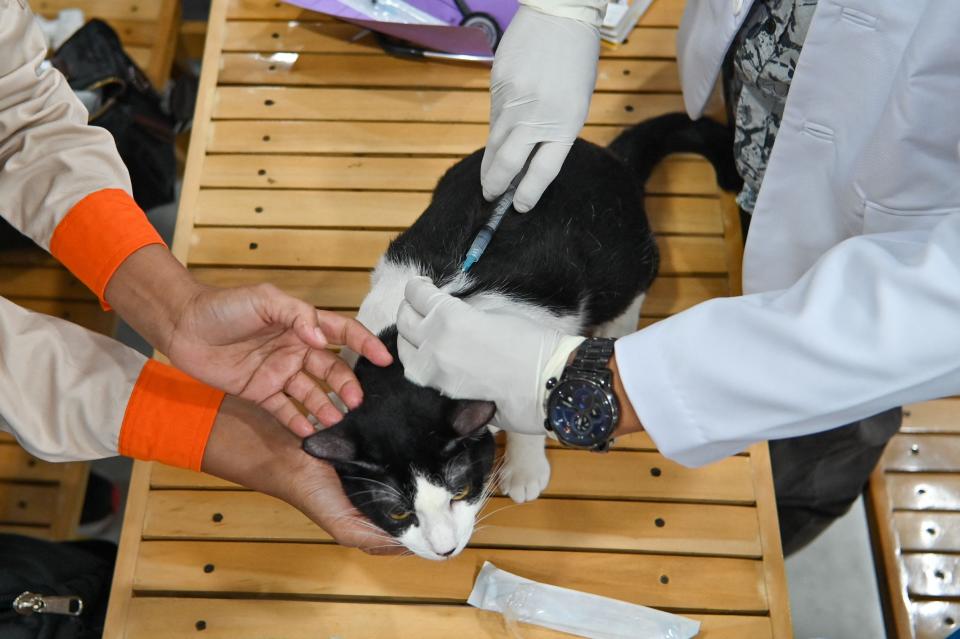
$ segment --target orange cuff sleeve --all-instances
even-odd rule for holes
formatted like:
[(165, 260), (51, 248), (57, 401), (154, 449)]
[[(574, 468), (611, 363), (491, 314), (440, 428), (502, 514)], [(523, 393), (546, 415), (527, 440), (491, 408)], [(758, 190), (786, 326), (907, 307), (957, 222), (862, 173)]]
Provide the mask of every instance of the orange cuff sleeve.
[(135, 385), (126, 409), (119, 436), (119, 452), (123, 455), (146, 461), (159, 461), (170, 465), (199, 471), (207, 442), (224, 395), (224, 393), (200, 382), (172, 367), (150, 359), (145, 365)]
[(143, 212), (130, 195), (120, 189), (104, 189), (88, 195), (75, 205), (60, 222), (54, 231), (50, 244), (50, 253), (99, 297), (104, 308), (108, 308), (104, 298), (104, 292), (110, 279), (119, 266), (130, 254), (147, 245), (164, 243)]

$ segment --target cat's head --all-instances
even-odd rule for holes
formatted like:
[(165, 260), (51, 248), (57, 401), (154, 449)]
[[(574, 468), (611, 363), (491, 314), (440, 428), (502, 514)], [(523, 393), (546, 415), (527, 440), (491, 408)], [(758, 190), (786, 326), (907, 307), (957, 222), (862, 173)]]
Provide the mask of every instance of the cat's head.
[(395, 350), (396, 332), (389, 329), (382, 337), (394, 355), (394, 364), (381, 368), (361, 358), (354, 369), (364, 391), (364, 404), (346, 415), (342, 421), (305, 439), (303, 447), (307, 453), (331, 463), (337, 471), (347, 495), (361, 513), (417, 555), (428, 559), (442, 560), (457, 554), (465, 547), (472, 533), (478, 512), (482, 507), (495, 457), (495, 443), (486, 425), (494, 416), (495, 406), (489, 402), (452, 400), (431, 389), (417, 386), (405, 378)]

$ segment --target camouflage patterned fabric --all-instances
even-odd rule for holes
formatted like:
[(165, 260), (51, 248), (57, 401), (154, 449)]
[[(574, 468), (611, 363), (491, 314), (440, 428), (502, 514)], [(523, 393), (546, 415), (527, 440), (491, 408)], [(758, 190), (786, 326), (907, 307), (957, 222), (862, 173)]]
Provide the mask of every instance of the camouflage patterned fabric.
[(735, 109), (735, 155), (738, 171), (744, 179), (744, 185), (737, 202), (747, 213), (752, 213), (776, 135), (778, 131), (792, 77), (818, 0), (756, 0), (733, 45), (732, 61), (733, 67), (732, 87)]

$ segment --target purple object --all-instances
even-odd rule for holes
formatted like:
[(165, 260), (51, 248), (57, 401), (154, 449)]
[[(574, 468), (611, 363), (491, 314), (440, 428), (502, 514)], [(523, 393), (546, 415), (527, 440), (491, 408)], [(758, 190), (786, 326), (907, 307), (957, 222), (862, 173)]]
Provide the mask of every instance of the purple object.
[(423, 47), (449, 53), (489, 57), (518, 8), (517, 0), (284, 0), (290, 4), (327, 14), (375, 31), (417, 44)]

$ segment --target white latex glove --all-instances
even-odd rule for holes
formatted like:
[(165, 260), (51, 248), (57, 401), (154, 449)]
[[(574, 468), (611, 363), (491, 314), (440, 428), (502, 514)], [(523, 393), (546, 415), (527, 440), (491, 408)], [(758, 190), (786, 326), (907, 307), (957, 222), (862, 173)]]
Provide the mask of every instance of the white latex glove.
[(481, 179), (484, 197), (491, 201), (503, 193), (533, 153), (529, 166), (514, 196), (514, 208), (519, 212), (526, 212), (536, 204), (544, 191), (557, 175), (574, 141), (583, 127), (596, 81), (600, 44), (599, 32), (596, 27), (579, 20), (547, 14), (522, 5), (506, 30), (496, 53), (491, 76), (491, 127), (481, 167)]
[(408, 379), (423, 386), (434, 387), (451, 398), (493, 401), (497, 407), (494, 426), (517, 433), (543, 435), (545, 414), (543, 406), (547, 378), (560, 375), (570, 354), (583, 341), (582, 337), (566, 336), (555, 330), (544, 328), (527, 319), (501, 313), (481, 311), (441, 291), (428, 280), (420, 278), (408, 282), (398, 314), (398, 351)]

